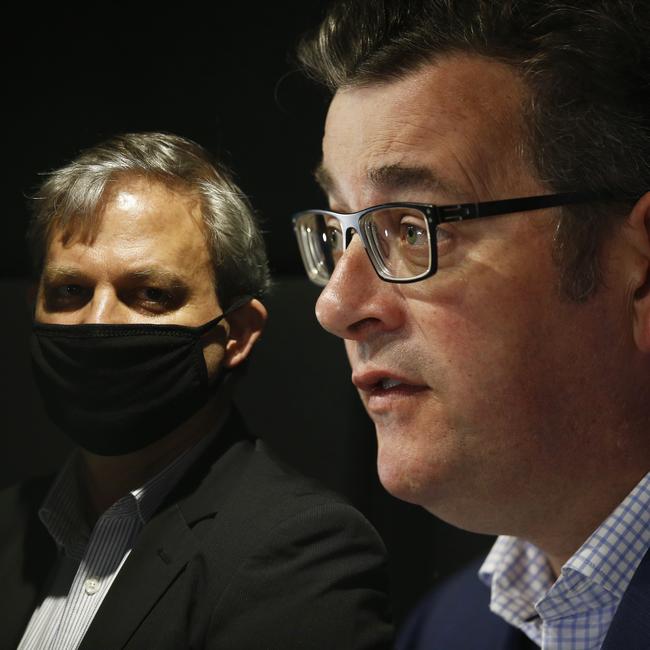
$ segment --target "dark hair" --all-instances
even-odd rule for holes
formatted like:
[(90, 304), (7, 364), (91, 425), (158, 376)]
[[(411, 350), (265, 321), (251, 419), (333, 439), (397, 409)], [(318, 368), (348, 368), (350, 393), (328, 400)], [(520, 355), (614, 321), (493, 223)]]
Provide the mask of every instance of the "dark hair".
[[(530, 93), (523, 115), (527, 131), (524, 136), (540, 180), (556, 191), (585, 190), (608, 191), (618, 196), (639, 197), (650, 188), (650, 2), (631, 0), (343, 0), (333, 3), (318, 29), (303, 38), (297, 54), (304, 71), (334, 92), (341, 88), (390, 82), (412, 72), (443, 54), (466, 53), (489, 57), (509, 65), (523, 79)], [(558, 226), (554, 254), (561, 267), (563, 291), (573, 300), (585, 300), (598, 288), (601, 278), (598, 252), (609, 231), (629, 212), (634, 200), (563, 208)]]
[(228, 169), (211, 158), (207, 151), (194, 142), (176, 135), (161, 133), (131, 133), (117, 136), (84, 151), (70, 163), (49, 174), (33, 199), (33, 214), (28, 237), (36, 273), (40, 276), (53, 229), (61, 229), (67, 237), (88, 236), (97, 229), (101, 210), (112, 188), (124, 178), (141, 176), (160, 182), (172, 189), (193, 194), (199, 198), (205, 233), (215, 273), (217, 293), (224, 308), (241, 295), (261, 297), (269, 288), (270, 278), (264, 241), (248, 200), (235, 184)]

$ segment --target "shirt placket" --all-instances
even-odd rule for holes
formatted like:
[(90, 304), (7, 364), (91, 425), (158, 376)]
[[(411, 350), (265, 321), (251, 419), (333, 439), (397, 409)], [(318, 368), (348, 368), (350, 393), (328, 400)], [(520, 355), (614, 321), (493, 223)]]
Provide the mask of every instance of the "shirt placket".
[(77, 648), (96, 614), (112, 583), (112, 579), (119, 571), (129, 554), (135, 537), (141, 525), (137, 512), (135, 500), (130, 496), (127, 503), (118, 502), (98, 520), (92, 532), (82, 560), (74, 578), (63, 613), (62, 622), (53, 650)]

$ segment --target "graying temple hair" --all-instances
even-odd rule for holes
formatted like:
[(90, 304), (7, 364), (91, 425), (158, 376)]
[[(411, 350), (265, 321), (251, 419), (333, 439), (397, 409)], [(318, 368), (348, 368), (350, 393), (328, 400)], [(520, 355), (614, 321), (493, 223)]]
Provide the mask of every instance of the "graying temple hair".
[(172, 189), (196, 195), (200, 200), (201, 212), (214, 269), (218, 296), (224, 308), (238, 296), (247, 295), (262, 297), (270, 286), (270, 277), (264, 241), (249, 202), (233, 181), (226, 167), (212, 160), (207, 152), (197, 144), (179, 136), (162, 133), (128, 133), (116, 137), (84, 151), (73, 161), (48, 175), (33, 200), (33, 214), (28, 237), (36, 273), (40, 276), (53, 230), (58, 229), (68, 238), (90, 236), (98, 227), (98, 218), (112, 186), (122, 178), (142, 177), (157, 181)]

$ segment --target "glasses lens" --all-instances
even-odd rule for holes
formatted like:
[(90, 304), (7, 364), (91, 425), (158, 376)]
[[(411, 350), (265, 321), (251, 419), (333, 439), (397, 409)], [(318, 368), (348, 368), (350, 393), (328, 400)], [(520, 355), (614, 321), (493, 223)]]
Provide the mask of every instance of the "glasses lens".
[(371, 255), (375, 261), (381, 276), (391, 279), (416, 279), (427, 274), (431, 266), (431, 253), (428, 221), (425, 214), (418, 209), (405, 206), (396, 206), (387, 208), (379, 208), (364, 215), (360, 222), (369, 245)]
[(342, 254), (344, 249), (342, 232), (338, 220), (325, 214), (314, 212), (300, 214), (295, 221), (296, 234), (304, 266), (310, 279), (318, 285), (324, 286), (329, 279), (336, 263)]

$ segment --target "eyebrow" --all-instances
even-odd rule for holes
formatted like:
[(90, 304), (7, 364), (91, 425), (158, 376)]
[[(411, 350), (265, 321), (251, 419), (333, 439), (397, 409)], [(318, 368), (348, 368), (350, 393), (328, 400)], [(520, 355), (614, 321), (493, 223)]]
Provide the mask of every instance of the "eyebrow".
[(313, 172), (314, 179), (326, 195), (327, 194), (335, 193), (335, 189), (336, 185), (331, 175), (322, 162), (320, 162)]
[(428, 167), (418, 166), (409, 166), (394, 164), (370, 169), (367, 174), (368, 179), (374, 188), (386, 191), (413, 190), (425, 190), (451, 196), (462, 193), (459, 185), (445, 178), (440, 174)]
[(187, 282), (177, 274), (160, 268), (143, 268), (131, 271), (127, 273), (128, 276), (135, 279), (156, 282), (163, 284), (171, 288), (187, 288)]
[(54, 266), (48, 266), (43, 269), (41, 276), (41, 281), (51, 283), (56, 282), (69, 281), (86, 277), (86, 274), (81, 270), (74, 267)]
[[(370, 184), (374, 189), (392, 193), (410, 190), (424, 190), (441, 194), (447, 197), (459, 197), (467, 195), (467, 191), (458, 184), (445, 177), (428, 167), (393, 164), (368, 169), (367, 178)], [(337, 185), (331, 174), (321, 161), (314, 172), (314, 178), (326, 195), (338, 196)]]
[[(124, 274), (124, 278), (140, 281), (147, 281), (161, 284), (173, 289), (184, 289), (188, 286), (186, 281), (177, 274), (163, 269), (152, 267), (146, 267), (129, 271)], [(45, 283), (52, 283), (78, 280), (87, 278), (87, 274), (82, 270), (75, 267), (61, 266), (51, 266), (45, 268), (42, 275), (42, 281)]]

